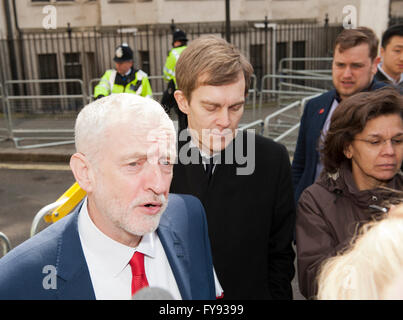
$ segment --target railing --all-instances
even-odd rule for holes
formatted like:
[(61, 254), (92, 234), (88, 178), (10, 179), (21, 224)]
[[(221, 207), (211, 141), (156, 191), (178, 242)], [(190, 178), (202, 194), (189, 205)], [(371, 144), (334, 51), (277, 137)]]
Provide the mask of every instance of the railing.
[[(261, 110), (263, 104), (263, 100), (264, 96), (270, 94), (273, 99), (280, 101), (281, 106), (285, 100), (288, 104), (289, 100), (293, 100), (307, 96), (309, 96), (319, 92), (324, 92), (328, 90), (328, 88), (319, 88), (316, 86), (301, 84), (303, 81), (313, 81), (318, 84), (322, 84), (327, 81), (329, 82), (329, 86), (331, 86), (332, 80), (332, 76), (319, 76), (321, 77), (313, 76), (289, 75), (279, 75), (269, 74), (262, 77), (259, 101), (259, 110)], [(272, 81), (271, 88), (267, 89), (269, 86), (268, 81), (270, 78)], [(282, 81), (278, 84), (279, 89), (277, 89), (277, 80), (286, 80)], [(298, 83), (299, 80), (301, 83)], [(284, 89), (288, 88), (289, 90)], [(285, 82), (288, 80), (289, 82)]]
[[(8, 115), (4, 101), (4, 96), (3, 87), (0, 82), (0, 110), (2, 110), (2, 115), (0, 115), (0, 142), (1, 141), (7, 140), (10, 136), (10, 132), (8, 122)], [(1, 119), (2, 116), (3, 119)], [(3, 131), (4, 135), (2, 133)]]
[[(67, 121), (65, 125), (71, 128), (60, 128), (62, 121), (58, 119), (63, 109), (67, 108), (70, 112), (74, 104), (73, 113), (76, 114), (80, 108), (88, 102), (86, 97), (82, 80), (76, 79), (50, 79), (48, 80), (17, 80), (5, 82), (5, 101), (7, 112), (10, 139), (12, 139), (17, 149), (25, 149), (54, 146), (74, 143), (73, 135), (74, 131), (71, 127), (71, 121)], [(55, 86), (62, 87), (69, 84), (78, 84), (81, 89), (81, 94), (53, 94), (49, 95), (35, 94), (42, 84), (54, 84)], [(27, 85), (30, 84), (34, 86), (30, 88), (33, 94), (21, 95), (11, 95), (9, 88), (12, 85)], [(44, 140), (57, 141), (53, 142), (29, 144), (22, 146), (20, 142), (26, 140), (32, 140), (37, 141)], [(42, 109), (43, 101), (50, 101), (51, 108)], [(51, 121), (43, 122), (44, 114), (51, 117)], [(19, 117), (17, 119), (16, 112), (18, 108), (24, 111), (19, 113)], [(46, 128), (46, 126), (51, 123), (53, 128)], [(19, 104), (13, 104), (14, 101), (19, 102)], [(73, 98), (75, 101), (69, 103)]]
[(274, 141), (279, 142), (281, 141), (286, 147), (291, 156), (295, 150), (296, 143), (297, 139), (296, 132), (300, 125), (300, 119), (304, 109), (306, 102), (322, 94), (323, 93), (318, 93), (293, 102), (285, 107), (280, 109), (266, 117), (264, 121), (264, 129), (265, 135), (273, 139)]
[[(74, 143), (73, 134), (74, 119), (79, 110), (93, 99), (93, 88), (95, 83), (99, 82), (99, 78), (89, 80), (87, 94), (84, 90), (83, 81), (74, 79), (56, 80), (5, 81), (5, 94), (1, 94), (3, 88), (0, 84), (0, 99), (3, 103), (3, 122), (7, 128), (0, 128), (0, 130), (5, 132), (18, 149), (26, 149), (61, 145)], [(281, 90), (265, 89), (266, 82), (270, 79), (279, 80), (309, 80), (332, 81), (330, 76), (315, 77), (311, 76), (285, 75), (270, 75), (263, 76), (260, 93), (257, 89), (257, 76), (252, 74), (252, 81), (249, 91), (248, 100), (252, 102), (253, 119), (256, 119), (256, 101), (259, 93), (259, 116), (261, 116), (264, 94), (287, 95), (287, 101), (304, 96), (323, 93), (324, 89), (293, 83), (284, 82), (279, 83)], [(300, 114), (285, 111), (293, 109), (288, 106), (271, 115), (265, 120), (255, 120), (248, 124), (240, 125), (241, 129), (258, 127), (257, 132), (263, 135), (266, 130), (273, 139), (281, 139), (288, 136), (288, 131), (284, 132), (283, 128), (291, 131), (299, 120)], [(52, 116), (57, 118), (64, 115), (65, 111), (71, 112), (65, 100), (75, 99), (76, 106), (71, 119), (44, 121), (43, 123), (35, 124), (47, 115), (41, 108), (44, 104), (42, 100), (51, 101), (58, 106), (52, 108)], [(82, 94), (55, 94), (51, 95), (35, 94), (42, 84), (51, 84), (62, 88), (70, 84), (76, 84), (81, 90)], [(27, 95), (11, 95), (10, 86), (30, 85), (35, 87), (29, 92), (35, 92)], [(38, 143), (27, 145), (19, 144), (24, 140), (49, 140), (45, 143)], [(154, 81), (163, 80), (162, 76), (151, 76), (149, 80)], [(281, 114), (283, 119), (277, 119), (275, 124), (271, 119)], [(161, 96), (163, 92), (153, 92), (153, 96)], [(278, 135), (272, 136), (280, 127), (282, 131)], [(23, 108), (24, 112), (17, 112), (13, 109)], [(271, 130), (270, 126), (275, 126), (275, 131)], [(25, 102), (26, 106), (17, 105)], [(67, 91), (63, 88), (62, 92)]]
[(4, 233), (0, 232), (0, 242), (2, 250), (2, 256), (4, 256), (9, 250), (10, 252), (11, 246), (10, 242), (8, 238)]
[[(290, 58), (284, 58), (279, 61), (279, 63), (278, 72), (282, 74), (283, 73), (288, 73), (293, 72), (297, 73), (302, 71), (302, 72), (306, 71), (304, 72), (310, 71), (314, 73), (310, 75), (319, 75), (319, 77), (322, 73), (329, 74), (330, 71), (331, 73), (331, 69), (330, 65), (334, 58), (330, 57), (292, 57)], [(325, 64), (327, 68), (323, 69), (323, 68), (319, 69), (313, 68), (301, 70), (302, 69), (298, 69), (292, 68), (294, 69), (288, 69), (284, 66), (286, 62), (290, 63), (299, 62), (307, 62), (313, 64), (317, 64), (319, 63), (321, 68)], [(312, 71), (317, 71), (315, 72)]]
[(254, 121), (250, 123), (242, 125), (237, 129), (241, 130), (245, 130), (253, 128), (258, 127), (258, 133), (262, 135), (264, 134), (264, 121), (260, 119), (255, 121)]
[(40, 209), (36, 214), (31, 225), (30, 233), (30, 237), (34, 236), (38, 231), (39, 225), (42, 220), (44, 220), (44, 217), (50, 212), (58, 207), (64, 203), (69, 199), (65, 198), (63, 199), (47, 205)]

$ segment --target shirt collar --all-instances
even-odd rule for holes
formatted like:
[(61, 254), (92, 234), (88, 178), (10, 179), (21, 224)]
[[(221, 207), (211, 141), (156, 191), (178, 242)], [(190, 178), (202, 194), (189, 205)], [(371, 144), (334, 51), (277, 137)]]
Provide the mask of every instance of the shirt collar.
[(82, 244), (96, 261), (101, 261), (104, 268), (108, 268), (113, 275), (116, 276), (124, 270), (135, 252), (138, 251), (149, 257), (155, 258), (156, 254), (155, 237), (157, 236), (156, 232), (149, 233), (143, 236), (137, 248), (129, 247), (112, 239), (99, 230), (97, 226), (93, 222), (88, 214), (87, 203), (87, 198), (86, 196), (79, 215), (79, 233)]
[(384, 70), (382, 66), (383, 66), (383, 63), (382, 62), (378, 64), (378, 70), (389, 80), (394, 84), (399, 84), (403, 82), (403, 72), (400, 76), (400, 77), (399, 81), (397, 81), (388, 75)]

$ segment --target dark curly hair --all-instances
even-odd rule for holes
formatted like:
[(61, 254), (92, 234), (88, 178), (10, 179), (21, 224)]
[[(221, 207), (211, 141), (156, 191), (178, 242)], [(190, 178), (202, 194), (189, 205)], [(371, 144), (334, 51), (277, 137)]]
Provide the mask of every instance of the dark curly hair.
[(391, 87), (386, 87), (370, 92), (361, 92), (343, 100), (333, 113), (330, 126), (323, 143), (320, 147), (321, 157), (325, 170), (330, 173), (335, 173), (342, 163), (350, 160), (346, 158), (344, 152), (354, 139), (356, 135), (363, 131), (368, 121), (383, 115), (398, 114), (403, 120), (403, 98), (395, 88)]

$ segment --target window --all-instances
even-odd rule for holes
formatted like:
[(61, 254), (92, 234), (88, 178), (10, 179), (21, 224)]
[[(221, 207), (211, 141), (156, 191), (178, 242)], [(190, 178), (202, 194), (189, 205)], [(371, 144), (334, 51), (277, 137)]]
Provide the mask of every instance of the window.
[(85, 70), (85, 75), (86, 73), (87, 78), (86, 82), (88, 83), (89, 80), (93, 79), (98, 77), (95, 66), (95, 56), (94, 52), (86, 52), (86, 60), (83, 66), (84, 66)]
[[(292, 46), (292, 55), (294, 58), (298, 58), (305, 57), (305, 41), (293, 41)], [(293, 61), (292, 66), (293, 70), (304, 70), (305, 68), (305, 61)], [(301, 85), (305, 85), (305, 80), (300, 79), (294, 82)]]
[[(65, 78), (68, 79), (81, 79), (81, 81), (83, 77), (82, 74), (82, 66), (80, 62), (80, 53), (65, 53), (64, 56), (64, 62), (65, 60), (64, 66)], [(67, 94), (82, 94), (81, 89), (79, 84), (77, 83), (67, 83)]]
[[(295, 58), (305, 57), (305, 41), (293, 41), (292, 56)], [(294, 61), (293, 64), (293, 69), (300, 70), (306, 69), (305, 68), (305, 61)]]
[[(288, 54), (287, 53), (287, 42), (277, 42), (276, 47), (276, 67), (277, 71), (279, 70), (280, 66), (280, 62), (283, 58), (287, 58)], [(283, 63), (282, 67), (285, 68), (287, 68), (288, 67), (286, 63)]]
[[(57, 64), (57, 54), (38, 54), (39, 77), (41, 79), (58, 79)], [(40, 91), (41, 95), (55, 95), (59, 94), (59, 87), (57, 83), (40, 83)]]
[[(82, 80), (83, 78), (82, 69), (82, 65), (80, 61), (80, 53), (64, 53), (64, 70), (66, 79), (78, 79)], [(74, 82), (70, 83), (66, 83), (66, 91), (67, 95), (79, 94), (83, 94), (81, 86), (78, 82)], [(81, 103), (80, 99), (74, 99), (68, 99), (68, 106), (69, 110), (76, 110), (80, 107)]]
[[(58, 79), (57, 58), (57, 54), (38, 54), (39, 78), (42, 79)], [(38, 101), (40, 110), (44, 112), (49, 112), (54, 113), (59, 111), (61, 106), (60, 99), (42, 99)], [(46, 82), (44, 83), (40, 83), (39, 87), (40, 91), (40, 95), (59, 95), (60, 93), (59, 83), (55, 82)]]
[(256, 75), (257, 79), (257, 85), (258, 89), (260, 87), (261, 79), (263, 76), (264, 68), (263, 63), (264, 65), (264, 53), (264, 45), (262, 44), (253, 44), (255, 45), (250, 45), (250, 61), (254, 69), (254, 74)]
[(150, 64), (149, 51), (139, 51), (140, 59), (140, 61), (139, 65), (143, 71), (149, 75), (150, 75)]

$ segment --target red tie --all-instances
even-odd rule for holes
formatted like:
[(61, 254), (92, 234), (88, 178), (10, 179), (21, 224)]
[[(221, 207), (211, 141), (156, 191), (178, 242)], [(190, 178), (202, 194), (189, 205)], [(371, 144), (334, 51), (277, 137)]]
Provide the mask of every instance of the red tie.
[(146, 277), (144, 263), (144, 254), (140, 252), (136, 251), (131, 259), (129, 263), (131, 267), (132, 273), (132, 295), (144, 287), (148, 287), (148, 282)]

